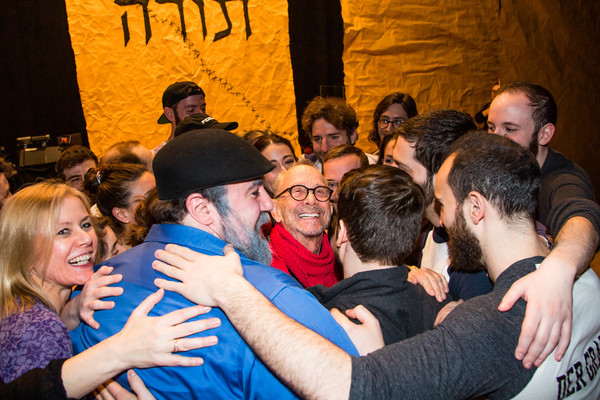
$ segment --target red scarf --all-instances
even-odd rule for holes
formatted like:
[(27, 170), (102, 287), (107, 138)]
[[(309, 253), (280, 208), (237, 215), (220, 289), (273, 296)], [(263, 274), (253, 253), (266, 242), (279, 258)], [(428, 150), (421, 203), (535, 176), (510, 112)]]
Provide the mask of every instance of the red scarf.
[(320, 254), (316, 255), (311, 252), (299, 242), (280, 224), (276, 223), (271, 232), (270, 241), (270, 245), (273, 255), (272, 262), (272, 266), (281, 270), (296, 278), (304, 288), (320, 284), (330, 287), (334, 285), (338, 280), (335, 274), (335, 258), (326, 233), (323, 234), (321, 249)]

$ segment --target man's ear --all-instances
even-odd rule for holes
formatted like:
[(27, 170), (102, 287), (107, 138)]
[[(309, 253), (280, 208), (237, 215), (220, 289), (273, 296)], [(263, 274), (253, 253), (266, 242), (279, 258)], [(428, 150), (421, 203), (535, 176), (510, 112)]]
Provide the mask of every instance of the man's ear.
[(273, 208), (270, 213), (271, 213), (272, 218), (278, 223), (281, 223), (282, 219), (282, 217), (281, 213), (279, 209), (278, 203), (279, 203), (278, 199), (274, 199), (272, 200), (273, 204)]
[(338, 221), (338, 226), (336, 232), (336, 243), (337, 247), (339, 247), (344, 243), (348, 241), (347, 234), (347, 233), (344, 222), (341, 220)]
[(168, 107), (164, 107), (163, 112), (167, 119), (173, 123), (176, 121), (175, 115), (175, 111), (172, 108)]
[(465, 211), (465, 218), (469, 218), (474, 225), (477, 225), (484, 218), (486, 209), (486, 205), (484, 197), (479, 193), (475, 191), (471, 191), (467, 197), (464, 204), (467, 208)]
[(211, 225), (214, 221), (214, 217), (213, 213), (215, 209), (214, 207), (209, 207), (209, 203), (201, 194), (197, 193), (191, 193), (186, 199), (185, 205), (189, 215), (195, 220), (203, 225), (207, 226)]
[(349, 136), (350, 140), (350, 144), (354, 145), (356, 142), (358, 138), (358, 134), (357, 129), (354, 129), (352, 133)]
[(124, 224), (129, 224), (133, 222), (134, 221), (133, 217), (126, 208), (122, 208), (114, 207), (112, 211), (113, 216), (119, 221)]
[(543, 146), (548, 145), (554, 134), (555, 130), (555, 126), (551, 123), (547, 123), (542, 127), (538, 133), (538, 143)]

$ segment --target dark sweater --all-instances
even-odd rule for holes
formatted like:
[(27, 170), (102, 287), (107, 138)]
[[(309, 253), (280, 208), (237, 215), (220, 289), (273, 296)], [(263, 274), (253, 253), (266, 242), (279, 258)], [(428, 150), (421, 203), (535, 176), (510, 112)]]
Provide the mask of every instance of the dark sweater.
[(579, 216), (589, 219), (596, 231), (600, 236), (600, 207), (595, 200), (593, 187), (588, 175), (583, 169), (561, 154), (549, 148), (547, 157), (541, 169), (542, 179), (542, 189), (540, 194), (535, 218), (549, 228), (553, 237), (555, 238), (565, 222), (572, 217)]
[(66, 359), (61, 360), (52, 360), (44, 369), (36, 368), (29, 371), (9, 383), (5, 384), (0, 381), (0, 399), (7, 400), (27, 400), (31, 399), (48, 400), (68, 399), (63, 385), (61, 375), (62, 366)]
[(432, 328), (437, 314), (446, 302), (440, 303), (433, 297), (428, 295), (422, 287), (406, 281), (408, 274), (408, 268), (403, 265), (398, 267), (361, 272), (339, 282), (330, 288), (320, 285), (314, 286), (308, 289), (327, 309), (338, 308), (342, 313), (362, 303), (379, 321), (386, 345), (408, 338)]
[(504, 295), (515, 281), (535, 270), (535, 265), (542, 262), (544, 257), (534, 257), (519, 261), (508, 268), (499, 276), (491, 293), (476, 297), (460, 305), (439, 325), (434, 329), (404, 341), (383, 348), (364, 357), (352, 357), (352, 378), (350, 399), (468, 399), (484, 395), (490, 399), (506, 399), (515, 396), (526, 386), (537, 368), (527, 369), (514, 356), (527, 304), (521, 299), (508, 312), (499, 312), (497, 308)]

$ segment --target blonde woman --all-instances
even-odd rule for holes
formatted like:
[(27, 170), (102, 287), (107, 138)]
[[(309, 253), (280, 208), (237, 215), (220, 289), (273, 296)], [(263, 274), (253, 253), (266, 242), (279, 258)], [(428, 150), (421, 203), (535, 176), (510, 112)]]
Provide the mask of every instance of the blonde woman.
[[(93, 265), (97, 242), (86, 196), (64, 184), (46, 182), (31, 186), (17, 193), (4, 205), (0, 219), (0, 336), (0, 379), (6, 383), (35, 368), (44, 368), (52, 360), (72, 357), (71, 341), (65, 325), (58, 316), (69, 300), (73, 286), (86, 284), (93, 274)], [(171, 365), (198, 365), (202, 360), (178, 356), (174, 358), (172, 352), (214, 344), (216, 338), (180, 339), (192, 333), (216, 326), (217, 322), (199, 324), (195, 322), (179, 324), (185, 320), (207, 310), (200, 308), (158, 318), (147, 318), (148, 310), (162, 298), (159, 292), (139, 311), (135, 312), (122, 332), (99, 345), (102, 351), (94, 350), (95, 357), (85, 356), (66, 363), (67, 367), (75, 365), (63, 379), (66, 385), (77, 386), (78, 396), (100, 381), (121, 370), (135, 366), (145, 367), (167, 363)], [(149, 342), (141, 339), (149, 335), (148, 324), (153, 327)], [(81, 368), (82, 363), (89, 364), (89, 368)]]

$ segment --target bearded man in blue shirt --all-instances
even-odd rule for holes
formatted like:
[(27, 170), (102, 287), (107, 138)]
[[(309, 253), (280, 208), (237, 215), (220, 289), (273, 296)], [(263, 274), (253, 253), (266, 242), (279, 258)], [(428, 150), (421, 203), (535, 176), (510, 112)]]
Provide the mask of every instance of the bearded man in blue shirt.
[[(114, 267), (114, 273), (122, 274), (124, 279), (116, 285), (125, 289), (122, 296), (107, 299), (115, 302), (114, 309), (97, 311), (93, 316), (101, 327), (97, 330), (83, 324), (72, 333), (74, 352), (80, 352), (121, 330), (134, 308), (149, 294), (157, 290), (153, 280), (166, 277), (152, 269), (156, 251), (171, 243), (188, 247), (203, 254), (222, 255), (225, 243), (231, 243), (240, 255), (244, 269), (244, 276), (266, 297), (285, 314), (326, 338), (351, 354), (357, 354), (356, 349), (344, 331), (327, 311), (290, 276), (269, 266), (271, 256), (268, 243), (260, 233), (261, 226), (268, 221), (268, 213), (272, 208), (272, 201), (263, 186), (262, 176), (274, 167), (255, 148), (234, 134), (221, 130), (190, 131), (174, 139), (158, 152), (152, 164), (157, 183), (157, 195), (147, 198), (146, 210), (155, 223), (143, 243), (104, 263)], [(197, 318), (219, 317), (223, 323), (214, 332), (219, 341), (218, 345), (184, 353), (205, 359), (204, 365), (197, 367), (166, 367), (137, 370), (140, 376), (150, 391), (159, 399), (173, 399), (294, 398), (294, 394), (269, 371), (253, 353), (220, 309), (214, 308), (208, 313)], [(155, 307), (150, 315), (162, 315), (193, 304), (174, 292), (165, 292), (163, 300)], [(116, 378), (123, 386), (128, 387), (126, 376)], [(173, 351), (186, 350), (178, 347), (175, 341)]]

